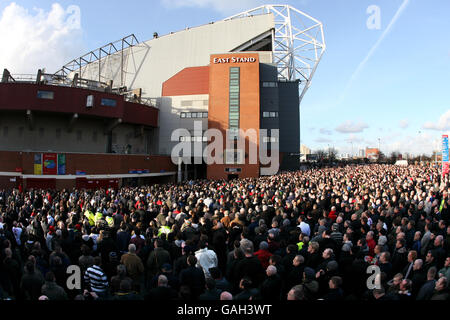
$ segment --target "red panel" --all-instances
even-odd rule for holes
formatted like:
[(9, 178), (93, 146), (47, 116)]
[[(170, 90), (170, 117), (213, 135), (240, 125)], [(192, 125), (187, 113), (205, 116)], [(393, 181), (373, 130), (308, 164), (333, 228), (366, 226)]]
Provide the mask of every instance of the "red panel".
[(30, 178), (26, 179), (26, 185), (27, 189), (32, 189), (30, 188), (37, 189), (55, 189), (56, 187), (56, 179), (43, 179), (33, 178)]
[(194, 67), (186, 68), (179, 72), (169, 79), (163, 83), (162, 90), (162, 96), (177, 96), (184, 95), (205, 94), (209, 94), (209, 66), (204, 66), (202, 67)]
[(44, 153), (43, 156), (43, 174), (46, 175), (57, 175), (57, 154), (55, 153)]
[[(95, 116), (103, 118), (122, 118), (125, 123), (141, 124), (156, 127), (158, 120), (158, 109), (144, 105), (124, 101), (123, 96), (85, 89), (57, 86), (14, 83), (0, 83), (0, 110), (24, 110), (41, 111), (59, 113), (64, 113)], [(54, 99), (43, 99), (37, 98), (37, 90), (50, 91), (54, 93)], [(103, 98), (116, 100), (117, 104), (115, 107), (105, 106), (100, 105)], [(94, 95), (94, 106), (90, 108), (86, 108), (87, 95)]]

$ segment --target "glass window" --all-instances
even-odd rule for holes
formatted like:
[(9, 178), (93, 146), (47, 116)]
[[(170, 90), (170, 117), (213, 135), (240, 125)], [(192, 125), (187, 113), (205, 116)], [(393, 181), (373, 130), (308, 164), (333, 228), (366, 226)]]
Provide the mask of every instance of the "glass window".
[(208, 118), (208, 112), (203, 112), (202, 114), (203, 118)]
[(274, 118), (275, 116), (276, 118), (276, 113), (274, 112), (270, 112), (270, 117)]
[(197, 118), (197, 112), (192, 112), (191, 115), (192, 118)]
[(186, 118), (186, 113), (185, 112), (181, 112), (180, 115), (181, 118)]
[(37, 90), (37, 98), (44, 99), (54, 99), (54, 92), (50, 91), (43, 91), (39, 90), (38, 92)]
[(268, 112), (263, 112), (263, 116), (264, 118), (268, 118), (270, 115), (270, 113)]
[(191, 118), (192, 116), (193, 115), (189, 112), (186, 113), (186, 118)]
[(104, 106), (112, 107), (116, 107), (117, 103), (117, 101), (113, 99), (103, 98), (101, 100), (101, 105)]

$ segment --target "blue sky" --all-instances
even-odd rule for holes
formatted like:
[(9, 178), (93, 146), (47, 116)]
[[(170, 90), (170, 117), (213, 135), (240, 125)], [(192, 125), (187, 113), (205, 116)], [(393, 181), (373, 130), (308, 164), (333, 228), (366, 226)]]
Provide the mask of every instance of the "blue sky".
[[(366, 146), (377, 147), (380, 141), (381, 150), (387, 154), (393, 151), (408, 152), (414, 154), (429, 153), (438, 148), (440, 135), (450, 131), (450, 21), (450, 0), (299, 0), (295, 1), (268, 1), (272, 3), (289, 4), (323, 22), (327, 49), (313, 79), (312, 85), (301, 103), (301, 142), (314, 150), (333, 146), (341, 153), (351, 153), (353, 142), (353, 153)], [(162, 35), (189, 27), (215, 21), (268, 2), (256, 0), (156, 0), (148, 1), (130, 0), (126, 2), (114, 0), (77, 1), (17, 0), (14, 6), (10, 1), (0, 0), (0, 39), (2, 46), (0, 53), (0, 68), (8, 67), (14, 73), (34, 73), (38, 67), (45, 67), (51, 71), (73, 58), (107, 43), (132, 33), (141, 41), (150, 39), (155, 31)], [(377, 30), (367, 28), (366, 23), (370, 16), (366, 11), (371, 4), (380, 7), (381, 28)], [(79, 6), (80, 14), (79, 26), (67, 27), (68, 9), (72, 5)], [(403, 8), (387, 33), (386, 29), (403, 3)], [(373, 52), (356, 74), (358, 67), (372, 49)], [(385, 35), (373, 51), (373, 47), (384, 33)]]

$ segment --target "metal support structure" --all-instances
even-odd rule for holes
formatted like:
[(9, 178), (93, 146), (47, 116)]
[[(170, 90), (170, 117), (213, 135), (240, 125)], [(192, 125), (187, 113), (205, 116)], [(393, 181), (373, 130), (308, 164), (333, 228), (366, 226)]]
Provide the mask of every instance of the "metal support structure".
[(272, 41), (273, 63), (276, 63), (278, 67), (278, 76), (279, 80), (292, 81), (299, 80), (300, 102), (311, 84), (311, 80), (326, 48), (322, 23), (316, 19), (297, 9), (288, 5), (265, 5), (252, 9), (224, 19), (229, 20), (263, 14), (273, 14), (275, 27), (272, 33)]
[(99, 76), (98, 81), (102, 83), (101, 74), (101, 60), (105, 58), (121, 51), (122, 56), (121, 61), (121, 86), (123, 86), (124, 78), (123, 76), (124, 72), (124, 62), (123, 53), (125, 49), (130, 48), (140, 43), (139, 42), (134, 34), (132, 34), (113, 42), (111, 42), (97, 49), (91, 51), (86, 54), (67, 63), (59, 70), (53, 74), (56, 75), (67, 77), (70, 73), (75, 72), (79, 72), (80, 77), (82, 77), (82, 71), (84, 67), (90, 64), (98, 61), (99, 65), (98, 68)]

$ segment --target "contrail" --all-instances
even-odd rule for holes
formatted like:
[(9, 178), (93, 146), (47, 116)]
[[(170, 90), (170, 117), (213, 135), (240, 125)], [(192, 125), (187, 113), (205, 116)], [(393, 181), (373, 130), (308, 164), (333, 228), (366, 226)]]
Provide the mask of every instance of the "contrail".
[(381, 43), (391, 30), (393, 26), (399, 18), (402, 13), (409, 4), (410, 0), (404, 0), (403, 2), (392, 19), (389, 24), (373, 47), (370, 50), (365, 58), (361, 62), (357, 68), (352, 75), (344, 90), (339, 100), (338, 105), (343, 101), (346, 96), (348, 91), (356, 78), (361, 71), (364, 67), (367, 62), (371, 57)]

